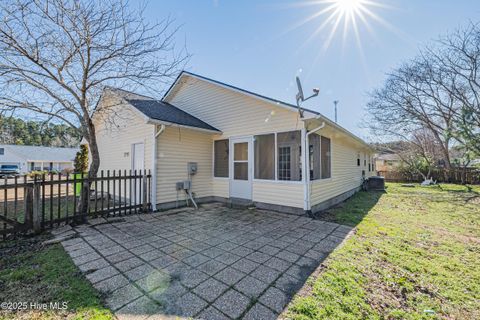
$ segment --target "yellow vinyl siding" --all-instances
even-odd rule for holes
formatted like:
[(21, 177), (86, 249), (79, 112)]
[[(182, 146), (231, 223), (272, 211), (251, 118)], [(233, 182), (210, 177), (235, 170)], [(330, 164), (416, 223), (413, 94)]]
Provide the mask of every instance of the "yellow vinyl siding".
[(132, 167), (132, 144), (137, 143), (144, 143), (144, 165), (147, 170), (152, 169), (153, 136), (154, 129), (153, 125), (147, 124), (142, 116), (127, 105), (116, 105), (115, 112), (111, 112), (109, 121), (104, 121), (99, 117), (95, 119), (97, 142), (100, 155), (100, 170), (123, 170), (130, 170)]
[[(192, 176), (192, 191), (196, 197), (204, 197), (212, 195), (212, 152), (213, 142), (211, 134), (184, 128), (174, 127), (167, 127), (163, 133), (157, 139), (157, 203), (163, 203), (177, 200), (177, 192), (175, 186), (176, 182), (188, 179), (187, 166), (188, 162), (197, 162), (198, 168), (198, 173)], [(184, 192), (178, 191), (178, 199), (184, 201), (185, 197)]]
[[(170, 103), (208, 123), (223, 132), (219, 135), (215, 135), (214, 139), (220, 139), (254, 135), (258, 134), (299, 130), (303, 127), (303, 122), (299, 119), (296, 111), (288, 110), (282, 107), (273, 105), (264, 101), (191, 77), (186, 77), (169, 98)], [(253, 181), (252, 189), (253, 201), (303, 208), (303, 183), (288, 183), (264, 181)], [(229, 179), (212, 178), (212, 195), (225, 198), (229, 198)], [(212, 152), (213, 145), (209, 150)]]
[(213, 196), (221, 197), (225, 198), (229, 198), (229, 179), (227, 178), (214, 178), (213, 181)]
[(311, 205), (313, 206), (358, 187), (361, 185), (362, 170), (365, 170), (366, 177), (370, 176), (368, 169), (368, 160), (366, 168), (363, 163), (363, 157), (364, 151), (361, 151), (361, 162), (360, 166), (357, 166), (357, 155), (360, 150), (349, 144), (343, 139), (336, 139), (332, 136), (331, 140), (332, 164), (332, 173), (331, 178), (315, 180), (311, 182)]
[(264, 181), (255, 180), (253, 183), (253, 201), (292, 207), (303, 208), (304, 204), (304, 184), (300, 182), (296, 183), (288, 182)]
[(176, 90), (169, 98), (170, 103), (208, 123), (223, 132), (222, 136), (217, 138), (253, 135), (261, 133), (266, 133), (284, 131), (299, 130), (303, 127), (303, 123), (298, 117), (298, 113), (237, 92), (191, 77), (186, 77), (183, 83), (179, 84), (181, 87)]

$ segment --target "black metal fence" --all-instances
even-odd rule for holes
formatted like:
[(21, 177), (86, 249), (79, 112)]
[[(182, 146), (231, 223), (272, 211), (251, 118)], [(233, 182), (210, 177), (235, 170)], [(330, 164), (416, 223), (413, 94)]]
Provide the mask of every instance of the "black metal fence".
[(31, 177), (27, 176), (8, 178), (6, 177), (0, 180), (0, 238), (5, 239), (20, 233), (38, 232), (67, 224), (85, 222), (90, 218), (118, 216), (151, 211), (151, 173), (146, 171), (118, 170), (102, 171), (95, 176), (80, 173), (67, 175), (57, 174), (48, 174)]

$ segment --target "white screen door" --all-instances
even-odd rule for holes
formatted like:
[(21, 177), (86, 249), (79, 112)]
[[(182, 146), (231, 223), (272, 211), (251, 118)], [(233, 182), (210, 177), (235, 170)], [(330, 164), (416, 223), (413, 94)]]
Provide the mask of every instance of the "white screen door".
[[(132, 175), (137, 169), (137, 175), (142, 175), (143, 170), (145, 169), (144, 164), (144, 143), (136, 143), (132, 145)], [(137, 204), (141, 203), (142, 199), (141, 190), (141, 179), (136, 179), (136, 183), (132, 184), (133, 191), (132, 189), (133, 202)]]
[(230, 139), (230, 167), (231, 165), (230, 172), (232, 173), (230, 179), (230, 197), (246, 199), (252, 199), (252, 138), (238, 138), (236, 139)]

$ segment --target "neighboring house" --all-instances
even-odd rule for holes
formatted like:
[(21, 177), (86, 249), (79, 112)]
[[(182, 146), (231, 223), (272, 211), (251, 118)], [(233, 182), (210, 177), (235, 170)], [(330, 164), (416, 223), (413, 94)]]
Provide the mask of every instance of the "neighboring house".
[(377, 156), (376, 155), (375, 162), (376, 170), (379, 171), (384, 172), (388, 171), (389, 172), (394, 171), (401, 165), (402, 161), (400, 157), (396, 154), (381, 154)]
[(36, 146), (10, 145), (0, 145), (0, 165), (18, 165), (22, 174), (35, 170), (59, 171), (67, 169), (73, 168), (73, 161), (78, 150), (75, 148), (60, 148)]
[[(351, 196), (361, 185), (362, 177), (373, 175), (373, 151), (368, 144), (337, 124), (315, 111), (305, 110), (303, 119), (299, 117), (298, 108), (294, 105), (273, 99), (188, 72), (182, 72), (161, 101), (148, 97), (117, 89), (107, 88), (101, 98), (93, 119), (97, 129), (97, 139), (101, 161), (100, 170), (152, 169), (152, 200), (154, 208), (163, 209), (177, 206), (187, 196), (176, 188), (176, 182), (191, 179), (193, 192), (197, 202), (215, 201), (252, 203), (259, 207), (294, 213), (322, 210)], [(187, 167), (189, 162), (195, 162), (198, 166), (196, 175), (188, 176)]]
[(470, 161), (468, 165), (469, 168), (479, 168), (480, 170), (480, 159), (474, 159)]

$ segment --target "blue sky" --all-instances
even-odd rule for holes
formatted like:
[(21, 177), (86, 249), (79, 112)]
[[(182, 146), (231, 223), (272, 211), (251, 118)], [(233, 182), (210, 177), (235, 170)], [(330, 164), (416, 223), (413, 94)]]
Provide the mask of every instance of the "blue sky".
[(333, 101), (339, 99), (339, 124), (369, 141), (368, 131), (361, 127), (368, 92), (381, 85), (387, 72), (415, 55), (421, 46), (450, 31), (471, 21), (478, 21), (480, 16), (480, 1), (468, 0), (431, 0), (371, 0), (382, 6), (366, 5), (379, 19), (366, 16), (369, 28), (357, 20), (360, 48), (350, 24), (344, 39), (343, 20), (326, 48), (333, 23), (328, 22), (325, 28), (315, 34), (315, 30), (328, 18), (328, 14), (321, 15), (298, 27), (292, 28), (305, 19), (328, 6), (325, 2), (301, 6), (302, 1), (224, 1), (220, 0), (190, 1), (151, 1), (147, 4), (146, 19), (159, 20), (170, 14), (182, 27), (178, 34), (179, 41), (186, 41), (187, 48), (192, 55), (187, 70), (274, 98), (293, 103), (296, 91), (293, 78), (299, 74), (306, 94), (313, 86), (321, 89), (319, 97), (308, 101), (305, 106), (318, 111), (333, 119)]

